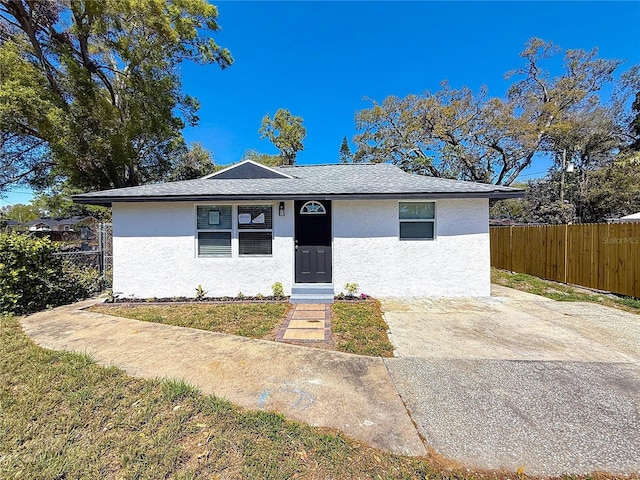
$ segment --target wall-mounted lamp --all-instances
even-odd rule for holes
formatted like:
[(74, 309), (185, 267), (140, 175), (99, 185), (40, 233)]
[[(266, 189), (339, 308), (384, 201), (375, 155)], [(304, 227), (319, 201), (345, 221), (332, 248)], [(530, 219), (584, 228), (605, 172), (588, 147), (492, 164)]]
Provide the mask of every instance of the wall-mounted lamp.
[(279, 216), (285, 216), (285, 204), (284, 202), (280, 202), (279, 205)]

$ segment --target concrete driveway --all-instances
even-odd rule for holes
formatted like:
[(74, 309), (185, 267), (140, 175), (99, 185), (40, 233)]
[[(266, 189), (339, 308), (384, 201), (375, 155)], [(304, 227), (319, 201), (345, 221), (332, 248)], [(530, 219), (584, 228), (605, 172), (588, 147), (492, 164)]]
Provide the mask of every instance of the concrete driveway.
[(382, 307), (391, 332), (389, 336), (396, 349), (396, 358), (386, 360), (388, 370), (419, 431), (429, 445), (443, 455), (475, 467), (516, 470), (521, 467), (529, 474), (550, 475), (604, 471), (615, 473), (640, 473), (640, 316), (593, 304), (558, 302), (495, 285), (491, 299), (446, 299), (382, 300)]

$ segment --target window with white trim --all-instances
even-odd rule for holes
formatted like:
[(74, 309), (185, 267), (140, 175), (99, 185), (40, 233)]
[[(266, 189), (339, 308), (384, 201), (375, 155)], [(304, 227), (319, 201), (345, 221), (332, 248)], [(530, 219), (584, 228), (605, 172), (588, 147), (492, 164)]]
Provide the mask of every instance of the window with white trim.
[(196, 210), (197, 250), (197, 257), (219, 257), (272, 255), (273, 231), (272, 205), (197, 205)]
[(299, 213), (305, 215), (312, 214), (326, 214), (326, 210), (323, 204), (317, 201), (307, 201), (302, 207)]
[(431, 240), (435, 238), (435, 202), (399, 202), (399, 236), (400, 240)]
[(197, 251), (199, 257), (230, 257), (232, 252), (231, 245), (231, 241), (233, 230), (233, 218), (231, 205), (199, 205), (197, 208), (197, 234), (198, 240)]
[(272, 239), (273, 235), (272, 222), (272, 205), (238, 205), (237, 209), (239, 256), (262, 255), (272, 255)]

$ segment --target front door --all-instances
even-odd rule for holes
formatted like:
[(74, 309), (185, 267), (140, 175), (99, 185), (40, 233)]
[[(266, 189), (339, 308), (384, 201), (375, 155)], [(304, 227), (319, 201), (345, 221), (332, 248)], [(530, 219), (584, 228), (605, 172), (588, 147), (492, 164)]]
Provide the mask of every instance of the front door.
[(332, 279), (331, 268), (332, 263), (331, 252), (332, 231), (331, 226), (331, 201), (295, 201), (295, 283), (331, 283)]

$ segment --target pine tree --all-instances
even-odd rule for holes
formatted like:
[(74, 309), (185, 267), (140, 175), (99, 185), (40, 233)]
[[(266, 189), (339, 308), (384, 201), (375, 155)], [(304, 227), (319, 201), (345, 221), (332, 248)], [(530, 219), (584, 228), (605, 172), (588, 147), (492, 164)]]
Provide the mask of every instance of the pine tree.
[(344, 135), (340, 149), (339, 160), (340, 163), (343, 164), (350, 163), (352, 159), (352, 155), (348, 142), (346, 135), (345, 137)]

